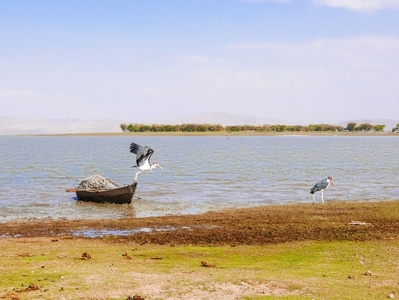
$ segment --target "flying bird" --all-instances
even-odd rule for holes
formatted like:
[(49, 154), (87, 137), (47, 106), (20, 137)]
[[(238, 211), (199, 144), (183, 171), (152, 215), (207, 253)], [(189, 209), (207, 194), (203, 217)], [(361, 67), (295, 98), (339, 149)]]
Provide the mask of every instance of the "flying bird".
[(156, 162), (150, 164), (150, 160), (152, 153), (153, 155), (154, 150), (147, 146), (144, 146), (144, 147), (134, 143), (131, 143), (130, 148), (130, 152), (136, 154), (136, 165), (132, 167), (137, 167), (139, 171), (135, 174), (134, 182), (137, 182), (137, 178), (139, 173), (143, 171), (150, 171), (158, 167), (162, 169), (161, 165)]
[(334, 187), (335, 185), (335, 184), (332, 178), (330, 176), (325, 179), (315, 184), (313, 188), (311, 189), (310, 193), (312, 194), (313, 198), (313, 203), (315, 203), (315, 198), (314, 193), (320, 191), (321, 191), (322, 195), (321, 197), (322, 201), (323, 204), (324, 202), (323, 191), (330, 186), (331, 183)]

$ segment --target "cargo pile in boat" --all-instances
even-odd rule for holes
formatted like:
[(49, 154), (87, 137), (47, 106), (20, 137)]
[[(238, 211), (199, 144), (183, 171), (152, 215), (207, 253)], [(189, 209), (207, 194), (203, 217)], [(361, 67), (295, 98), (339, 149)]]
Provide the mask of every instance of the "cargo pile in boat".
[(80, 189), (112, 189), (120, 187), (115, 183), (106, 178), (105, 178), (100, 175), (92, 175), (81, 182), (78, 187)]

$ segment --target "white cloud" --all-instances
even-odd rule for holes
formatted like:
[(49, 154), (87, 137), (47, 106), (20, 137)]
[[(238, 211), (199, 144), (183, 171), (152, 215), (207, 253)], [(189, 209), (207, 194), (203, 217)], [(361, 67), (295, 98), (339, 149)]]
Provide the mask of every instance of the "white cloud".
[(363, 12), (373, 12), (378, 10), (387, 9), (399, 9), (399, 0), (313, 0), (314, 4), (325, 5), (331, 7), (344, 8), (350, 10), (358, 11)]
[(335, 121), (356, 117), (387, 117), (394, 118), (393, 110), (399, 110), (399, 102), (397, 102), (399, 75), (399, 58), (397, 54), (399, 50), (399, 39), (391, 38), (367, 37), (359, 37), (350, 39), (325, 39), (304, 43), (265, 43), (240, 45), (231, 49), (242, 54), (241, 63), (231, 73), (235, 75), (235, 81), (224, 85), (234, 87), (230, 99), (234, 99), (234, 95), (243, 96), (247, 90), (248, 99), (252, 99), (252, 106), (256, 108), (268, 106), (276, 118), (294, 120), (312, 120), (320, 122), (333, 122), (332, 116), (336, 117)]

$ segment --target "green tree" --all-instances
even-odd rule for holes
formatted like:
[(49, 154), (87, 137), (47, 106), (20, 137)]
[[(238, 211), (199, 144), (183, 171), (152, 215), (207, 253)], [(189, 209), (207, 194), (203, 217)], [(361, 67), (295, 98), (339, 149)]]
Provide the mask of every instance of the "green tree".
[(378, 132), (384, 131), (385, 125), (375, 125), (375, 131)]
[(238, 125), (234, 126), (226, 126), (226, 131), (231, 132), (235, 132), (244, 131), (244, 126)]
[(127, 131), (127, 124), (120, 124), (120, 127), (124, 133), (125, 132)]
[(129, 124), (127, 127), (127, 131), (132, 132), (133, 132), (133, 124)]
[(353, 122), (351, 122), (347, 124), (346, 130), (350, 131), (354, 131), (357, 125), (357, 123)]
[(208, 130), (211, 131), (220, 131), (224, 130), (224, 127), (222, 125), (218, 124), (214, 125), (209, 125), (209, 126)]
[(374, 126), (368, 123), (364, 123), (360, 125), (355, 128), (355, 130), (360, 131), (366, 132), (370, 131), (374, 129)]
[(182, 124), (180, 128), (181, 131), (186, 132), (193, 132), (197, 131), (197, 125), (195, 124), (191, 124), (192, 123), (188, 124)]
[(278, 132), (282, 132), (286, 131), (286, 125), (282, 125), (278, 124), (280, 125), (273, 125), (271, 126), (272, 130), (273, 131)]

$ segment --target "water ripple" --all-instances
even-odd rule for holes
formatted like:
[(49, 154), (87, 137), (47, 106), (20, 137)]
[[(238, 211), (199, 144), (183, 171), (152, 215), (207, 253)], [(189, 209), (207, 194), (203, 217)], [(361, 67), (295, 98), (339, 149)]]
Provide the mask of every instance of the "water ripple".
[[(4, 137), (0, 138), (0, 183), (0, 222), (15, 219), (35, 217), (72, 218), (113, 218), (154, 216), (170, 214), (187, 214), (234, 207), (246, 207), (258, 205), (311, 202), (310, 189), (315, 183), (329, 175), (333, 177), (337, 187), (326, 190), (325, 197), (327, 201), (373, 201), (399, 199), (399, 160), (397, 156), (399, 141), (398, 137), (325, 137), (295, 136), (224, 137), (30, 137)], [(64, 192), (65, 188), (75, 187), (81, 179), (94, 174), (100, 174), (122, 184), (131, 183), (135, 172), (131, 167), (134, 163), (134, 157), (128, 152), (131, 141), (145, 145), (150, 145), (155, 151), (152, 159), (161, 163), (164, 169), (145, 174), (140, 174), (137, 192), (141, 199), (128, 206), (99, 205), (74, 201), (74, 194)]]

